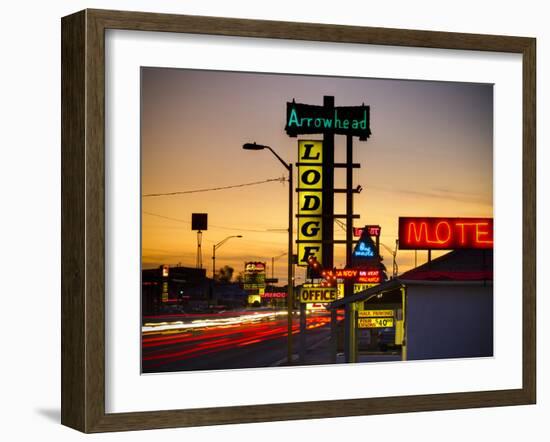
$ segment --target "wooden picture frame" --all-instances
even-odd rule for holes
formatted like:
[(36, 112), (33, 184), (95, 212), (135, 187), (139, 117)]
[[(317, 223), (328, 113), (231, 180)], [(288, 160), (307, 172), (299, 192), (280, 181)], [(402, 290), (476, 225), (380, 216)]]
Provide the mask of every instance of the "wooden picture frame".
[[(536, 403), (536, 308), (535, 304), (536, 270), (536, 198), (535, 157), (536, 73), (535, 68), (536, 42), (533, 38), (316, 24), (98, 10), (86, 10), (62, 18), (62, 404), (61, 419), (63, 424), (84, 432), (97, 432), (334, 417), (527, 404)], [(523, 77), (523, 291), (522, 355), (523, 383), (519, 389), (305, 402), (109, 414), (105, 412), (105, 148), (105, 29), (115, 29), (315, 41), (516, 53), (522, 55)]]

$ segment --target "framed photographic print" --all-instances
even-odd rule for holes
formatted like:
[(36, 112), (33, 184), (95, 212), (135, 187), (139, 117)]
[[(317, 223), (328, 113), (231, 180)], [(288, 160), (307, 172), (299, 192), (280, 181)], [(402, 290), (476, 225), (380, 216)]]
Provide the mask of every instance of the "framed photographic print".
[(62, 19), (62, 423), (85, 432), (114, 431), (528, 404), (536, 402), (535, 303), (535, 40), (531, 38), (95, 10), (85, 10)]

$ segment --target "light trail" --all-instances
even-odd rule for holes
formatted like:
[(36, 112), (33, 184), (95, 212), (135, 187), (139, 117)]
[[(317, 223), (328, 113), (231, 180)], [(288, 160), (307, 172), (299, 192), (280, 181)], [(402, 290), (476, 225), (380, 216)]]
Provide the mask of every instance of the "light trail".
[[(173, 323), (166, 322), (144, 326), (147, 331), (142, 334), (143, 368), (148, 371), (155, 370), (167, 364), (188, 360), (192, 361), (210, 355), (244, 348), (251, 348), (257, 345), (279, 339), (284, 341), (288, 334), (286, 319), (286, 312), (271, 312), (259, 313), (254, 314), (249, 313), (229, 318), (211, 318), (194, 320), (186, 324), (180, 321)], [(308, 330), (315, 329), (326, 326), (330, 323), (330, 315), (313, 315), (309, 314), (306, 321)], [(293, 335), (300, 333), (297, 319), (292, 330)], [(222, 353), (229, 355), (233, 353)]]
[(287, 316), (287, 311), (278, 311), (276, 312), (262, 313), (254, 312), (253, 314), (249, 314), (233, 317), (210, 319), (200, 319), (195, 320), (190, 323), (185, 323), (181, 321), (174, 322), (146, 323), (142, 328), (142, 333), (157, 332), (155, 333), (171, 330), (182, 330), (209, 327), (216, 327), (226, 325), (239, 325), (261, 321), (270, 318), (274, 318), (278, 316)]

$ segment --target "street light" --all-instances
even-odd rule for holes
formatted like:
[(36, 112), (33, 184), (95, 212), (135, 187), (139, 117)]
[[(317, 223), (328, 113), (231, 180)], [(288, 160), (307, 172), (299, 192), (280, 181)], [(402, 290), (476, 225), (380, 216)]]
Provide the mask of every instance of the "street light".
[(287, 296), (288, 336), (287, 360), (289, 365), (292, 364), (292, 343), (293, 313), (293, 306), (294, 302), (293, 295), (293, 277), (292, 272), (293, 260), (293, 172), (292, 165), (285, 162), (270, 146), (255, 143), (247, 143), (243, 145), (243, 149), (248, 150), (261, 150), (268, 149), (281, 163), (289, 173), (289, 191), (288, 230), (288, 273)]
[(272, 263), (271, 270), (271, 278), (274, 279), (274, 263), (277, 259), (282, 257), (283, 256), (287, 255), (287, 252), (284, 252), (277, 256), (273, 256), (271, 259)]
[(216, 249), (221, 247), (227, 241), (232, 238), (242, 238), (242, 235), (232, 235), (227, 237), (218, 243), (213, 245), (213, 254), (212, 258), (213, 262), (213, 268), (212, 270), (213, 280), (215, 280), (215, 262), (216, 256), (215, 258)]

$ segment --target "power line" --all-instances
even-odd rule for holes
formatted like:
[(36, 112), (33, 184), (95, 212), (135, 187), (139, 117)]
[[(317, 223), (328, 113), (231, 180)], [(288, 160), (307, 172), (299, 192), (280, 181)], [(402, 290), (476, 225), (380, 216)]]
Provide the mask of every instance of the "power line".
[(145, 198), (148, 197), (171, 196), (181, 195), (186, 194), (206, 192), (213, 191), (237, 188), (256, 185), (262, 184), (270, 182), (280, 182), (282, 183), (288, 181), (286, 177), (282, 176), (284, 177), (270, 179), (259, 181), (247, 183), (225, 186), (212, 188), (200, 189), (184, 191), (180, 191), (164, 193), (160, 193), (146, 194), (141, 197)]
[[(245, 228), (227, 227), (210, 224), (210, 227), (212, 227), (224, 230), (237, 231), (253, 232), (258, 233), (275, 232), (277, 233), (282, 232), (286, 233), (288, 229), (267, 229), (263, 230), (257, 229), (249, 229)], [(184, 220), (165, 216), (145, 211), (141, 213), (148, 215), (176, 222), (187, 224), (191, 224), (191, 222)]]

